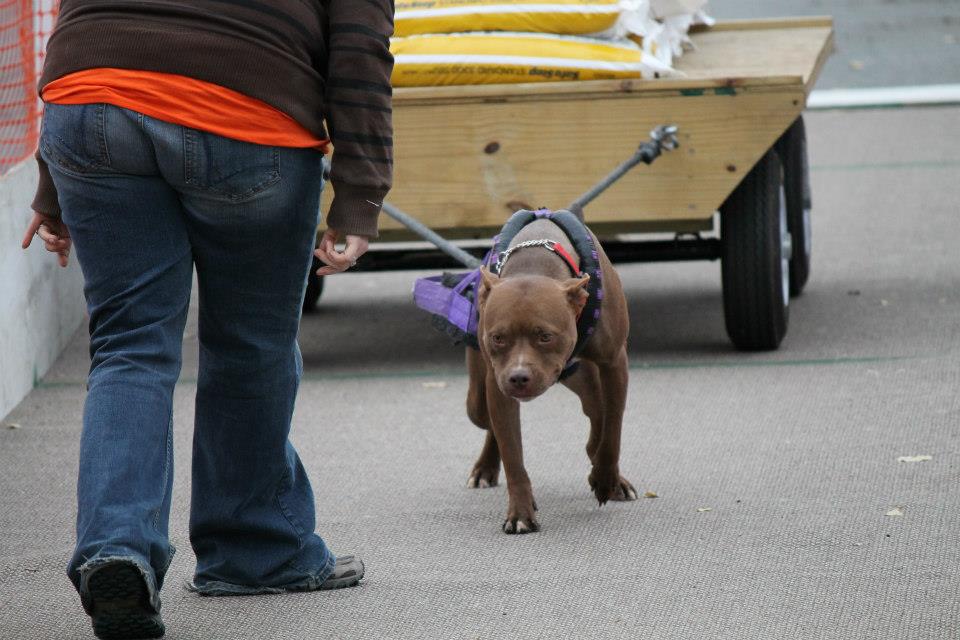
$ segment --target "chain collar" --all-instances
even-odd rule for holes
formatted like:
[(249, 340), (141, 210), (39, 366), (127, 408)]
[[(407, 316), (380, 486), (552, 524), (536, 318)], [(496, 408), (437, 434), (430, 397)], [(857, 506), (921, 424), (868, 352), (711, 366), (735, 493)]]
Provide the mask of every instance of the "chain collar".
[(507, 260), (514, 251), (524, 248), (531, 247), (543, 247), (556, 254), (571, 268), (575, 275), (582, 275), (578, 267), (569, 254), (557, 241), (549, 239), (537, 239), (535, 240), (530, 240), (519, 243), (498, 254), (497, 261), (495, 266), (496, 272), (499, 276)]

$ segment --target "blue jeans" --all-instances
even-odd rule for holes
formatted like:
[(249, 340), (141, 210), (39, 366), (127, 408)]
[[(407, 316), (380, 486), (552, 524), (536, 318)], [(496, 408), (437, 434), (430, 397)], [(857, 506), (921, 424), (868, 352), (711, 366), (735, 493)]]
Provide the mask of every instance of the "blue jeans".
[(314, 497), (303, 466), (288, 438), (302, 364), (296, 337), (318, 219), (322, 155), (314, 150), (269, 147), (237, 141), (161, 121), (110, 105), (50, 105), (45, 110), (40, 149), (51, 171), (84, 278), (89, 317), (91, 363), (81, 439), (78, 491), (77, 546), (67, 572), (79, 591), (84, 573), (111, 559), (128, 559), (141, 567), (154, 599), (174, 553), (167, 536), (173, 474), (172, 394), (181, 369), (182, 340), (195, 265), (199, 289), (199, 361), (193, 446), (190, 538), (197, 560), (194, 584), (201, 593), (222, 594), (316, 588), (332, 571), (335, 559), (315, 531)]

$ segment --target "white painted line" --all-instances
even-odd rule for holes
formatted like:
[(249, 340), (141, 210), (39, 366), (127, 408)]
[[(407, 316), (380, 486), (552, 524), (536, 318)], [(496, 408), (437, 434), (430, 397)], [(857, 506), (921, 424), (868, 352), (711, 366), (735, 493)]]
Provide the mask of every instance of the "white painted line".
[(918, 105), (941, 105), (960, 104), (960, 84), (943, 84), (939, 85), (888, 87), (857, 89), (814, 90), (810, 95), (807, 104), (807, 109), (832, 109), (909, 106)]

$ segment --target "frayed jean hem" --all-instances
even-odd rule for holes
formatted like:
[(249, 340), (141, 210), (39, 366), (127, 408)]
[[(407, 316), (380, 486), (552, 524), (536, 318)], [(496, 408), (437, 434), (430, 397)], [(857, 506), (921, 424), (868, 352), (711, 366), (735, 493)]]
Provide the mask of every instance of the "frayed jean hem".
[(336, 560), (333, 554), (329, 554), (328, 560), (323, 568), (314, 574), (306, 576), (301, 580), (277, 586), (257, 585), (245, 585), (219, 581), (208, 581), (198, 584), (194, 581), (187, 581), (184, 586), (189, 591), (203, 596), (220, 597), (273, 594), (279, 594), (289, 592), (299, 592), (319, 590), (321, 585), (334, 571)]

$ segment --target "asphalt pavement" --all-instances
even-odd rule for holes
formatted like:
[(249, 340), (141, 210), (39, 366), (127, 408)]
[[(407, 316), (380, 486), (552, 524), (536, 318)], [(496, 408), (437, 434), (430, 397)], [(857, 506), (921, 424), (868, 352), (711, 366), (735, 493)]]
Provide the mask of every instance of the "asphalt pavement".
[[(170, 535), (178, 548), (162, 597), (170, 639), (463, 638), (957, 639), (960, 628), (960, 490), (960, 320), (960, 215), (960, 109), (930, 108), (808, 113), (814, 200), (813, 274), (804, 295), (792, 302), (789, 333), (777, 353), (735, 353), (724, 334), (718, 263), (625, 265), (620, 268), (630, 303), (632, 364), (621, 468), (636, 487), (660, 497), (598, 507), (587, 487), (586, 424), (575, 397), (561, 387), (524, 407), (525, 456), (540, 509), (542, 532), (520, 537), (499, 532), (507, 496), (503, 487), (472, 491), (464, 486), (483, 436), (465, 417), (463, 356), (410, 302), (415, 272), (343, 275), (329, 279), (318, 312), (303, 318), (301, 340), (305, 366), (293, 437), (314, 482), (320, 531), (336, 552), (360, 554), (369, 569), (362, 586), (340, 592), (222, 599), (204, 599), (181, 588), (194, 566), (187, 538), (190, 442), (197, 344), (193, 320), (183, 343), (186, 361), (175, 404), (176, 476)], [(75, 474), (87, 343), (82, 331), (36, 390), (0, 424), (0, 638), (91, 638), (89, 623), (63, 573), (73, 539)], [(898, 462), (900, 456), (932, 456), (928, 461)]]

